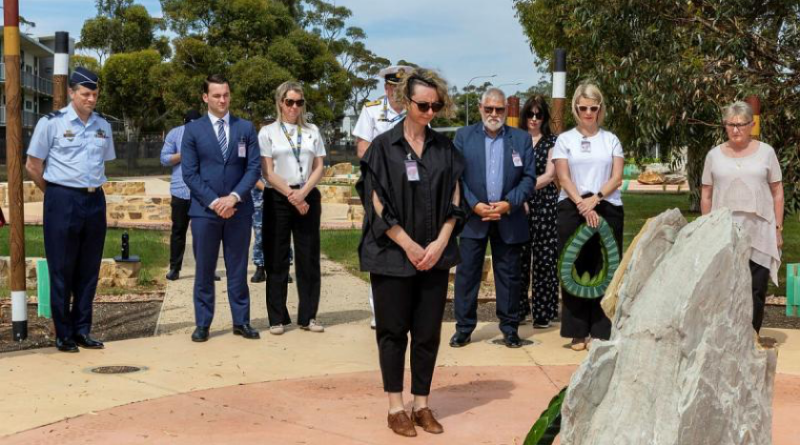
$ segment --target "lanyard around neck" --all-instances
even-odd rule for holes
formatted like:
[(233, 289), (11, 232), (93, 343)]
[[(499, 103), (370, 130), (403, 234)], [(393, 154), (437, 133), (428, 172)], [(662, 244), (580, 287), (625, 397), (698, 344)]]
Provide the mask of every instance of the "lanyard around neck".
[(392, 119), (391, 120), (387, 118), (388, 114), (388, 97), (384, 97), (383, 106), (382, 116), (380, 120), (386, 122), (393, 123), (401, 119), (405, 116), (405, 109), (404, 111), (400, 113)]
[(299, 167), (301, 175), (303, 172), (303, 167), (301, 163), (300, 156), (301, 151), (302, 147), (302, 141), (301, 126), (297, 124), (297, 139), (296, 143), (292, 141), (291, 136), (287, 129), (283, 123), (280, 124), (282, 130), (290, 145), (293, 154)]

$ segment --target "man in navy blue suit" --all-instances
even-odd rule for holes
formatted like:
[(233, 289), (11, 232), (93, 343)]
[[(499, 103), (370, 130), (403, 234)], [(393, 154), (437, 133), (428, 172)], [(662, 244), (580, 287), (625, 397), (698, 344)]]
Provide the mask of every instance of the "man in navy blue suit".
[(211, 74), (203, 84), (203, 98), (209, 114), (186, 125), (181, 148), (184, 181), (190, 190), (191, 203), (189, 212), (196, 263), (194, 298), (196, 325), (192, 340), (198, 342), (207, 341), (214, 312), (214, 279), (220, 244), (222, 244), (228, 284), (228, 295), (233, 321), (233, 333), (249, 339), (259, 339), (259, 333), (250, 326), (250, 300), (247, 273), (251, 220), (254, 209), (250, 193), (260, 176), (260, 156), (256, 130), (251, 122), (229, 115), (230, 89), (226, 78)]
[(504, 92), (491, 87), (482, 95), (480, 107), (482, 122), (458, 129), (454, 143), (467, 162), (462, 181), (466, 202), (472, 209), (460, 237), (460, 253), (462, 261), (456, 268), (455, 297), (456, 332), (449, 343), (453, 347), (463, 347), (471, 341), (471, 334), (477, 323), (477, 300), (487, 243), (491, 243), (492, 260), (496, 287), (496, 308), (504, 344), (512, 348), (521, 347), (521, 341), (518, 335), (521, 251), (523, 244), (530, 239), (524, 204), (534, 190), (536, 181), (534, 155), (531, 137), (525, 131), (505, 125), (506, 109)]

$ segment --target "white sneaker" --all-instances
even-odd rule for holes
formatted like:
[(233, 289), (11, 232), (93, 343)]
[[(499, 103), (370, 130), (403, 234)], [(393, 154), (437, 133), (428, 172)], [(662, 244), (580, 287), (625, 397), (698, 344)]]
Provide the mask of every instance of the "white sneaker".
[(312, 332), (320, 333), (324, 332), (324, 328), (323, 325), (319, 324), (315, 319), (311, 319), (308, 325), (306, 326), (300, 326), (301, 329)]
[(275, 335), (281, 335), (285, 332), (284, 327), (283, 325), (279, 324), (278, 325), (270, 326), (269, 330), (270, 334)]

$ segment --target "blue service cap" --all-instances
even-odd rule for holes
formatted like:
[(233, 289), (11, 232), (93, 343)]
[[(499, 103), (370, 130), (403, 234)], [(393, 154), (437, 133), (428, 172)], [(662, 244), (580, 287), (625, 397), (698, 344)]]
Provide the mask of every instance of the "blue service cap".
[(80, 85), (85, 87), (91, 90), (96, 90), (98, 87), (98, 76), (94, 73), (82, 67), (78, 67), (77, 66), (70, 77), (69, 83), (72, 85)]

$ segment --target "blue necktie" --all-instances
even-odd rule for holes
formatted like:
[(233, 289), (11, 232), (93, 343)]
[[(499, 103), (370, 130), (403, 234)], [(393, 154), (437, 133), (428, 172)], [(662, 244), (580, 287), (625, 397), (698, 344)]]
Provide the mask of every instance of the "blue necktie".
[(222, 153), (223, 159), (225, 161), (227, 161), (228, 153), (228, 144), (225, 132), (224, 121), (221, 119), (217, 121), (219, 127), (218, 134), (218, 139)]

